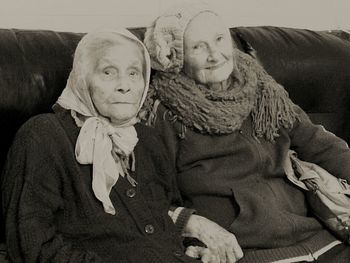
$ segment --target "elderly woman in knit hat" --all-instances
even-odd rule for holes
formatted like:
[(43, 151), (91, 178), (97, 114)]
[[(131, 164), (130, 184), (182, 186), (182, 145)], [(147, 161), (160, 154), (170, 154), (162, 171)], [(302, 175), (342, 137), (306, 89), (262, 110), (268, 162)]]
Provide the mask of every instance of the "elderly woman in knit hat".
[[(350, 181), (350, 150), (344, 141), (311, 122), (305, 112), (291, 101), (283, 87), (274, 80), (253, 57), (237, 49), (231, 38), (229, 29), (225, 26), (217, 13), (204, 4), (188, 4), (173, 8), (168, 12), (156, 19), (146, 32), (144, 42), (150, 53), (152, 67), (157, 71), (152, 81), (148, 97), (141, 115), (151, 125), (159, 131), (167, 147), (168, 155), (176, 165), (178, 186), (187, 206), (196, 209), (198, 215), (212, 220), (235, 235), (245, 255), (239, 262), (288, 262), (311, 261), (318, 257), (320, 262), (346, 262), (350, 254), (350, 248), (339, 241), (309, 212), (303, 192), (288, 182), (284, 172), (284, 162), (290, 148), (295, 149), (301, 159), (320, 165), (334, 175)], [(212, 236), (212, 240), (220, 240), (220, 234)]]
[[(4, 208), (6, 219), (6, 234), (9, 258), (14, 262), (199, 262), (185, 255), (181, 237), (181, 229), (195, 233), (191, 228), (184, 228), (192, 210), (178, 208), (169, 210), (170, 205), (179, 206), (181, 201), (173, 182), (175, 178), (174, 171), (158, 138), (150, 128), (139, 124), (137, 114), (145, 99), (150, 76), (150, 60), (148, 52), (142, 43), (128, 31), (122, 29), (101, 31), (87, 34), (78, 44), (75, 54), (73, 66), (66, 87), (53, 108), (54, 113), (40, 115), (31, 119), (19, 130), (9, 154), (3, 178)], [(208, 248), (195, 254), (205, 262), (215, 260)]]

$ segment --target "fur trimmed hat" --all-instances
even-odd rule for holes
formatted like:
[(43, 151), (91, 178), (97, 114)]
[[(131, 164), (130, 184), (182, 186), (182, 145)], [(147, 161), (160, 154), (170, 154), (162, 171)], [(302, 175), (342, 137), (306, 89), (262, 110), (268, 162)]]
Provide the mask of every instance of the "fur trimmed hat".
[(197, 15), (203, 12), (211, 12), (216, 14), (209, 5), (202, 2), (196, 2), (194, 3), (188, 3), (184, 5), (175, 6), (156, 19), (151, 26), (147, 28), (145, 35), (144, 43), (148, 50), (151, 58), (151, 64), (152, 68), (165, 72), (180, 72), (183, 66), (184, 56), (184, 33), (190, 21)]

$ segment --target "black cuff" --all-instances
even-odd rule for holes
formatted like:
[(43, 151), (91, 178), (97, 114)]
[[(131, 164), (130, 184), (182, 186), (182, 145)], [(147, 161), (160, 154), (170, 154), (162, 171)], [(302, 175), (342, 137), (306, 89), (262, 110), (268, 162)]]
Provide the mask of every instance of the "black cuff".
[(182, 233), (191, 215), (195, 213), (196, 211), (197, 210), (187, 208), (183, 208), (179, 214), (177, 219), (175, 223), (177, 229)]

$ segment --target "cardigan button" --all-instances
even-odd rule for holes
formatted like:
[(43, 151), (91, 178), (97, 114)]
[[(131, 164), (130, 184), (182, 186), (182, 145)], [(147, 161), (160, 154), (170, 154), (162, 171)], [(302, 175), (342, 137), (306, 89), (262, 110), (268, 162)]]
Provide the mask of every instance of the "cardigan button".
[(153, 234), (155, 230), (154, 226), (150, 224), (146, 225), (144, 229), (147, 234)]
[(239, 130), (239, 133), (242, 134), (243, 134), (243, 130)]
[(131, 188), (126, 191), (126, 195), (130, 198), (131, 198), (135, 197), (136, 193), (136, 190), (133, 188)]

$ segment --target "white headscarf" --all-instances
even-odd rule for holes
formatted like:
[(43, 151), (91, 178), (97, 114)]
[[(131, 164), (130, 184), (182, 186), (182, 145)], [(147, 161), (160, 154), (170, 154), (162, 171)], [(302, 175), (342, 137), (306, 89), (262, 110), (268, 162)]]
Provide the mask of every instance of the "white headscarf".
[[(60, 97), (58, 98), (57, 103), (65, 109), (69, 109), (76, 123), (81, 129), (75, 147), (75, 154), (77, 161), (81, 164), (92, 164), (93, 170), (92, 188), (96, 198), (102, 202), (105, 212), (114, 215), (116, 211), (109, 197), (110, 192), (120, 176), (126, 176), (131, 184), (135, 185), (136, 181), (128, 174), (128, 169), (132, 170), (134, 165), (133, 151), (138, 141), (138, 139), (134, 124), (139, 121), (136, 115), (131, 118), (128, 122), (118, 126), (114, 124), (112, 125), (108, 119), (100, 115), (96, 109), (92, 101), (86, 79), (88, 72), (87, 68), (91, 58), (88, 50), (91, 45), (108, 40), (115, 41), (118, 37), (137, 42), (143, 50), (145, 68), (143, 71), (145, 86), (143, 94), (138, 110), (140, 110), (147, 94), (150, 77), (150, 58), (147, 50), (141, 41), (128, 31), (124, 29), (115, 29), (89, 33), (82, 38), (76, 49), (74, 57), (73, 67), (68, 79), (67, 84)], [(129, 168), (129, 156), (133, 159), (133, 166)]]

